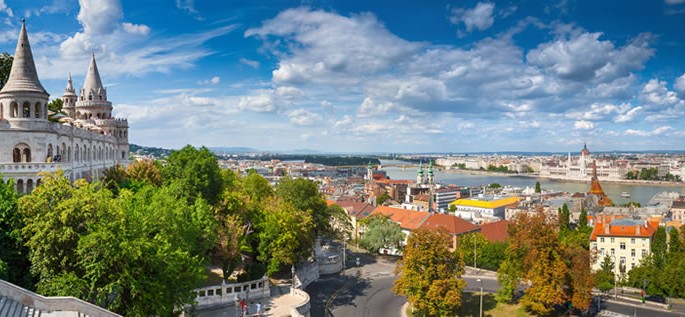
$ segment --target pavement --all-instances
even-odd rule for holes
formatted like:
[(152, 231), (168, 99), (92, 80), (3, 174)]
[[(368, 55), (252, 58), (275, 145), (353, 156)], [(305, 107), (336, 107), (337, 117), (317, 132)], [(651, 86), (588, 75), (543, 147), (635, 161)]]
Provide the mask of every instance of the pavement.
[[(269, 298), (253, 301), (246, 303), (248, 307), (249, 316), (263, 316), (284, 317), (291, 316), (291, 308), (303, 302), (302, 297), (290, 295), (289, 291), (285, 291), (286, 287), (274, 287), (272, 290), (272, 296)], [(197, 317), (239, 317), (241, 308), (240, 305), (228, 304), (226, 305), (218, 305), (213, 307), (205, 308), (197, 312)], [(261, 303), (262, 309), (262, 314), (257, 314), (257, 303)]]

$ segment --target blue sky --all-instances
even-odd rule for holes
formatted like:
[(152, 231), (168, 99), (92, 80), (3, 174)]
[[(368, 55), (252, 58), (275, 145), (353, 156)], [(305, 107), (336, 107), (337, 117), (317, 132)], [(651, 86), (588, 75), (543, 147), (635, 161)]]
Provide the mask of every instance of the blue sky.
[(685, 0), (623, 1), (415, 1), (308, 0), (304, 1), (116, 0), (0, 0), (0, 50), (13, 54), (21, 19), (25, 17), (41, 81), (53, 98), (61, 97), (69, 71), (73, 74), (75, 86), (82, 85), (90, 53), (94, 52), (116, 116), (129, 118), (131, 143), (177, 148), (186, 144), (216, 146), (243, 146), (272, 150), (310, 149), (335, 152), (367, 152), (578, 151), (586, 141), (591, 150), (618, 150), (685, 149)]

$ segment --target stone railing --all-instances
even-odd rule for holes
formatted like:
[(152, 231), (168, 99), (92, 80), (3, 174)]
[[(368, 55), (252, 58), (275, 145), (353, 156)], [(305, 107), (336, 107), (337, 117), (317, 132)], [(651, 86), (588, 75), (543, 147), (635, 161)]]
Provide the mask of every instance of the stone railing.
[(306, 262), (304, 263), (298, 264), (295, 275), (295, 287), (300, 289), (304, 289), (311, 283), (317, 280), (320, 276), (320, 268), (318, 262)]
[(71, 170), (71, 163), (46, 163), (6, 163), (0, 164), (0, 172), (5, 173), (25, 173), (32, 172), (30, 173), (46, 172), (55, 173), (58, 169), (67, 170)]
[(316, 257), (319, 264), (319, 274), (332, 274), (340, 272), (343, 269), (342, 258), (340, 255), (331, 255), (327, 256)]
[(291, 288), (290, 295), (295, 296), (302, 298), (302, 302), (292, 307), (290, 312), (292, 317), (309, 317), (310, 315), (311, 304), (310, 303), (310, 297), (308, 293), (302, 290), (295, 288)]
[(240, 283), (225, 284), (201, 288), (195, 290), (196, 294), (196, 302), (198, 307), (214, 305), (231, 304), (237, 304), (241, 299), (252, 300), (256, 300), (270, 297), (269, 279), (266, 276), (258, 280), (251, 281)]
[(73, 297), (46, 297), (29, 291), (2, 280), (0, 280), (0, 295), (8, 298), (14, 301), (41, 311), (48, 312), (61, 312), (50, 315), (59, 316), (79, 316), (102, 317), (121, 317), (121, 316), (97, 306)]

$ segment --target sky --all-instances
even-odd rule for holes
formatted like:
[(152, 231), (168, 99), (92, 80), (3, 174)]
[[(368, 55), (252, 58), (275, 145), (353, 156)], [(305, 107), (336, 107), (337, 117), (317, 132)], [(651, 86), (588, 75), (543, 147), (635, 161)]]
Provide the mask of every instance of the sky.
[(14, 53), (22, 17), (25, 21), (41, 81), (53, 99), (62, 96), (69, 72), (78, 90), (83, 83), (90, 54), (94, 53), (116, 117), (128, 118), (130, 143), (178, 149), (186, 144), (212, 146), (240, 146), (279, 151), (307, 149), (329, 152), (390, 152), (579, 151), (586, 141), (591, 151), (632, 150), (685, 150), (685, 0), (523, 1), (405, 0), (383, 1), (334, 0), (220, 0), (0, 0), (0, 52)]

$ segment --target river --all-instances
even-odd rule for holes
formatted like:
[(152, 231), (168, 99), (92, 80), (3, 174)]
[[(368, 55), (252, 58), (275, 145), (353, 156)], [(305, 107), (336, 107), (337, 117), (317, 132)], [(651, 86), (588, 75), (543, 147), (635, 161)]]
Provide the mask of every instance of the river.
[[(540, 182), (542, 188), (552, 190), (563, 191), (572, 193), (577, 192), (588, 192), (590, 189), (590, 182), (583, 183), (543, 178), (536, 178), (520, 176), (486, 175), (462, 173), (450, 173), (439, 170), (434, 170), (435, 181), (439, 183), (450, 184), (455, 184), (461, 186), (476, 186), (494, 183), (498, 183), (504, 186), (508, 185), (514, 187), (518, 187), (522, 188), (535, 186), (536, 181)], [(637, 202), (644, 206), (648, 203), (651, 198), (658, 193), (666, 191), (671, 192), (677, 192), (684, 196), (685, 192), (685, 186), (670, 186), (640, 185), (609, 183), (601, 183), (602, 187), (607, 195), (618, 205), (627, 203), (631, 201)], [(417, 170), (416, 166), (408, 167), (404, 170), (400, 166), (386, 166), (390, 164), (412, 164), (408, 162), (392, 161), (387, 161), (383, 160), (381, 164), (386, 164), (382, 168), (391, 179), (405, 179), (416, 180)], [(624, 198), (619, 195), (623, 192), (627, 192), (632, 197), (628, 198)]]

